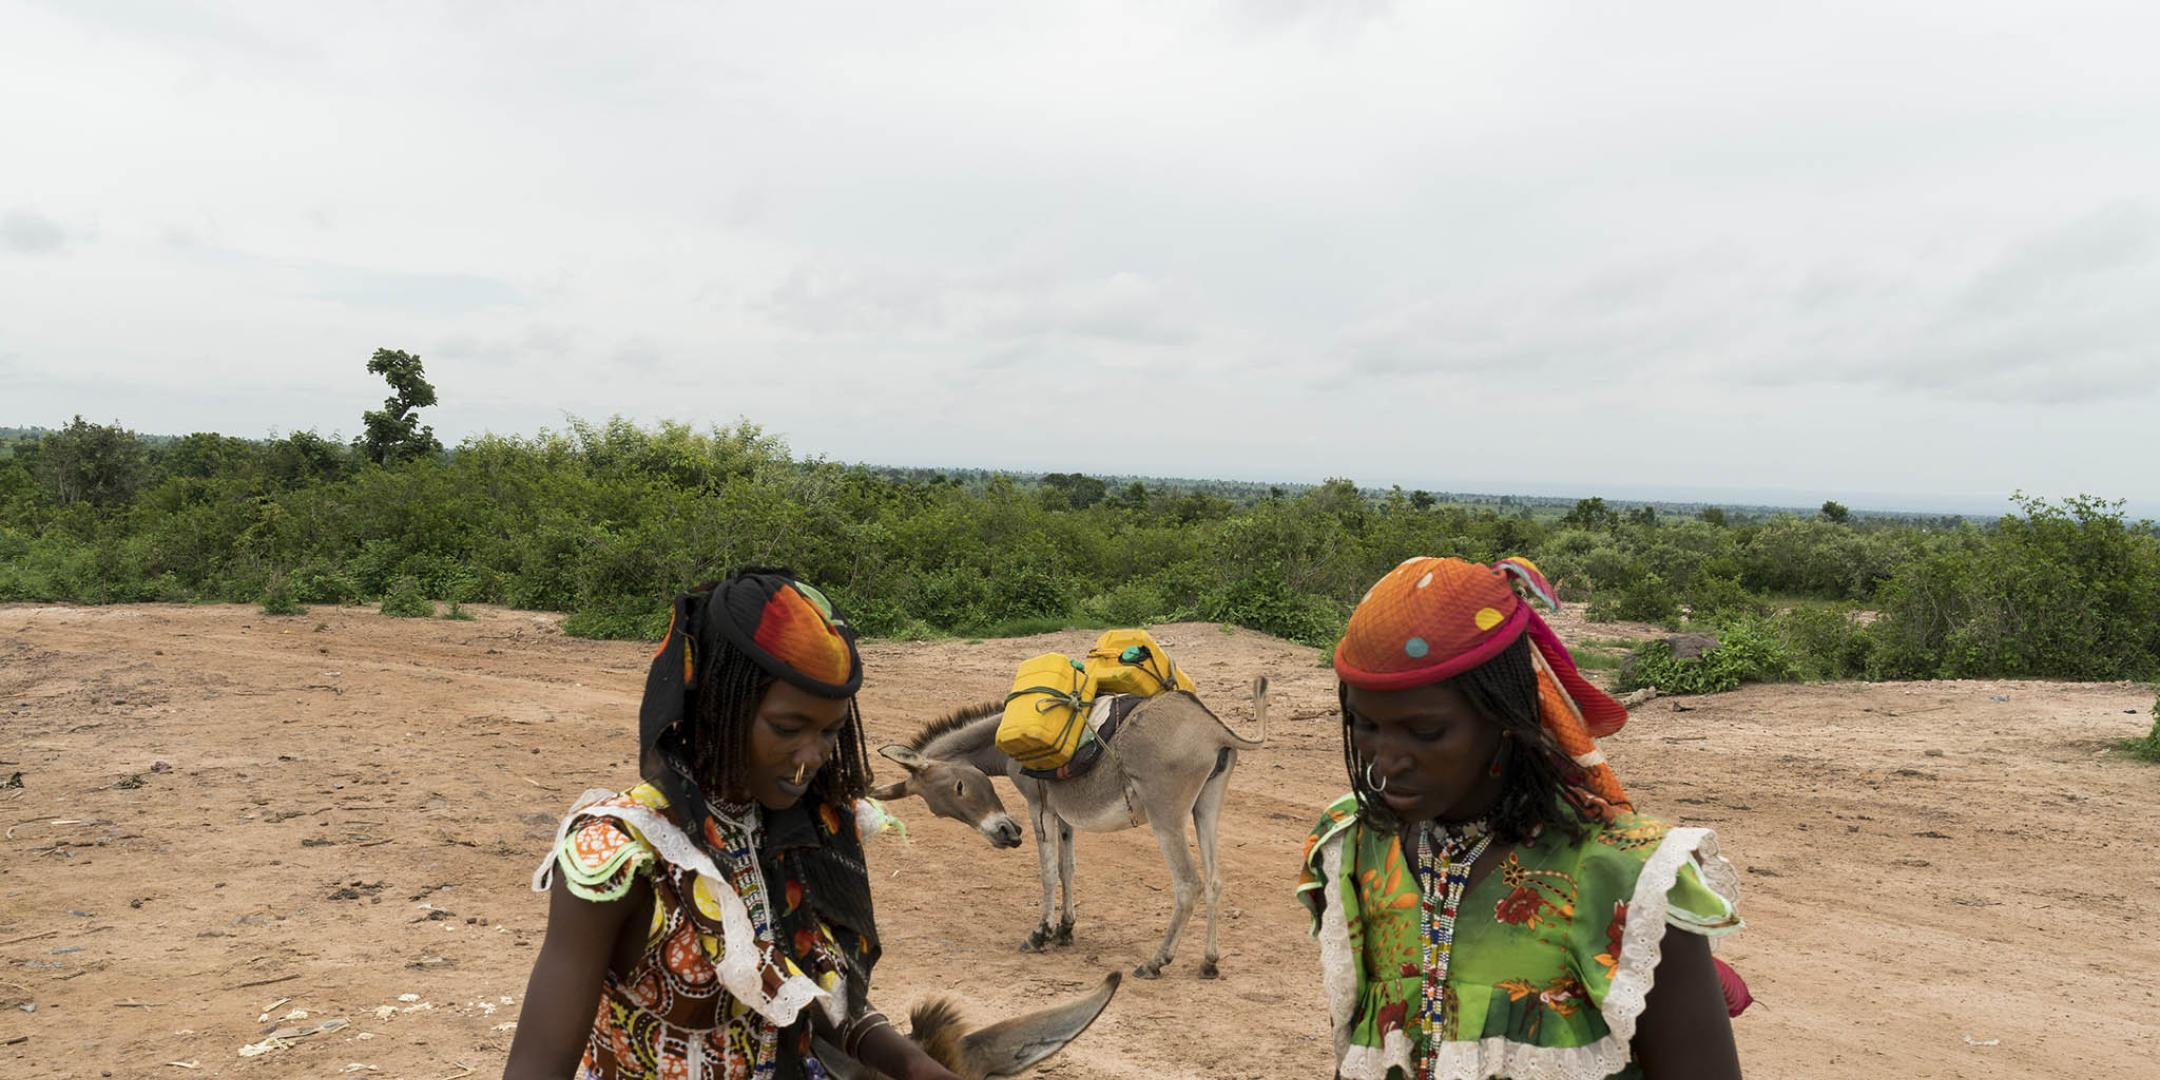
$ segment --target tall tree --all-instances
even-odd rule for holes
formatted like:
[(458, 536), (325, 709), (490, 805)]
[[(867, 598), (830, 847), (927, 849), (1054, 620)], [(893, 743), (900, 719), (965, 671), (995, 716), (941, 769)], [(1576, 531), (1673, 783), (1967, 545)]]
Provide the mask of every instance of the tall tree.
[(393, 390), (381, 410), (369, 410), (363, 413), (364, 433), (357, 443), (362, 453), (377, 464), (389, 464), (410, 458), (439, 453), (442, 447), (433, 435), (431, 426), (419, 425), (418, 409), (437, 404), (436, 389), (425, 379), (421, 357), (399, 350), (377, 349), (367, 366), (369, 372), (382, 375)]
[(41, 437), (37, 464), (41, 479), (51, 488), (55, 503), (63, 506), (83, 500), (102, 510), (129, 502), (144, 479), (147, 455), (139, 436), (115, 423), (109, 426), (89, 423), (77, 414), (67, 426)]
[(1821, 518), (1829, 522), (1841, 524), (1846, 523), (1849, 519), (1849, 509), (1836, 501), (1826, 501), (1820, 509), (1819, 513)]

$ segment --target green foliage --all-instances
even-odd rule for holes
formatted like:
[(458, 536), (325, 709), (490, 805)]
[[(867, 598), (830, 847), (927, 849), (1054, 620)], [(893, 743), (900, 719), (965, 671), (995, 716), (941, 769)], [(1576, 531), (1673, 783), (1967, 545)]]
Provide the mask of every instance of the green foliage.
[(1872, 597), (1881, 583), (1891, 578), (1910, 554), (1894, 537), (1862, 531), (1821, 518), (1804, 519), (1784, 514), (1753, 531), (1740, 562), (1742, 582), (1751, 590), (1775, 594), (1861, 600)]
[(1849, 521), (1850, 513), (1847, 507), (1835, 501), (1825, 501), (1819, 511), (1819, 515), (1823, 520), (1836, 524), (1845, 524)]
[(2157, 696), (2151, 711), (2153, 721), (2151, 731), (2143, 738), (2128, 740), (2121, 745), (2124, 750), (2140, 760), (2160, 764), (2160, 696)]
[(1792, 659), (1796, 675), (1803, 680), (1839, 680), (1863, 677), (1869, 672), (1871, 655), (1875, 640), (1848, 604), (1824, 607), (1799, 606), (1781, 613), (1772, 624)]
[(1709, 694), (1733, 689), (1744, 683), (1788, 681), (1796, 676), (1795, 661), (1774, 628), (1760, 619), (1745, 619), (1726, 625), (1720, 632), (1717, 646), (1695, 659), (1676, 658), (1669, 641), (1648, 642), (1634, 653), (1618, 684), (1623, 691), (1653, 686), (1667, 694)]
[(1634, 621), (1668, 624), (1676, 622), (1680, 613), (1679, 599), (1665, 581), (1655, 573), (1644, 572), (1624, 579), (1620, 585), (1599, 591), (1588, 605), (1587, 618), (1593, 622)]
[(62, 507), (83, 501), (103, 512), (132, 501), (146, 471), (146, 449), (136, 434), (115, 424), (108, 426), (88, 423), (78, 414), (64, 428), (41, 437), (34, 461), (35, 473), (50, 488), (55, 502)]
[(1609, 508), (1602, 497), (1592, 497), (1578, 500), (1575, 506), (1559, 520), (1562, 527), (1589, 530), (1608, 529), (1620, 520), (1619, 515)]
[(433, 618), (436, 614), (436, 608), (419, 578), (411, 575), (404, 575), (393, 580), (383, 595), (380, 610), (382, 615), (404, 618)]
[[(2111, 679), (2160, 675), (2160, 536), (2099, 500), (2020, 501), (2020, 513), (1986, 525), (1852, 518), (1618, 511), (1600, 499), (1538, 506), (1401, 490), (1366, 492), (1344, 478), (1309, 486), (1150, 481), (1062, 474), (1024, 480), (975, 470), (874, 470), (800, 458), (756, 425), (644, 427), (617, 418), (530, 436), (479, 436), (446, 453), (384, 454), (307, 432), (257, 442), (201, 432), (163, 441), (78, 421), (61, 430), (0, 438), (0, 602), (209, 601), (306, 605), (374, 602), (422, 616), (481, 602), (568, 613), (566, 632), (616, 638), (657, 638), (675, 591), (749, 563), (788, 565), (828, 589), (866, 635), (922, 638), (1212, 618), (1327, 648), (1367, 586), (1408, 556), (1445, 555), (1483, 562), (1518, 553), (1538, 560), (1566, 601), (1589, 603), (1593, 617), (1710, 627), (1743, 647), (1712, 667), (1732, 669), (1756, 630), (1784, 660), (1738, 664), (1739, 678), (2038, 676)], [(386, 374), (420, 379), (419, 367), (391, 353)], [(416, 382), (403, 421), (425, 395)]]
[(1165, 589), (1154, 578), (1122, 581), (1081, 601), (1077, 609), (1082, 619), (1110, 626), (1136, 626), (1191, 617), (1191, 613), (1181, 611), (1171, 602)]
[(1881, 677), (2051, 677), (2081, 679), (2151, 678), (2160, 675), (2160, 542), (2149, 526), (2126, 523), (2119, 504), (2080, 495), (2056, 504), (2020, 496), (2016, 501), (2023, 514), (2005, 516), (1994, 530), (1953, 533), (1883, 587), (1882, 618), (1870, 631), (1876, 640), (1870, 668)]
[(572, 636), (606, 640), (628, 640), (657, 641), (666, 634), (672, 612), (671, 606), (664, 604), (643, 607), (627, 604), (618, 604), (581, 609), (567, 616), (562, 625), (563, 632)]
[(295, 598), (288, 575), (281, 573), (271, 575), (260, 599), (260, 609), (263, 614), (274, 616), (295, 616), (305, 614), (307, 609)]
[(1105, 481), (1095, 477), (1078, 474), (1050, 473), (1042, 477), (1040, 482), (1043, 486), (1045, 505), (1050, 509), (1082, 510), (1101, 502), (1108, 497), (1108, 487)]
[(1204, 614), (1212, 620), (1239, 625), (1293, 641), (1325, 649), (1333, 647), (1347, 621), (1347, 611), (1325, 598), (1293, 591), (1276, 579), (1255, 576), (1236, 582), (1207, 603)]
[(364, 433), (355, 445), (368, 459), (378, 464), (390, 464), (416, 457), (440, 453), (442, 448), (429, 426), (419, 425), (418, 410), (438, 403), (435, 388), (425, 379), (421, 357), (399, 350), (377, 349), (367, 365), (368, 372), (384, 376), (392, 391), (382, 409), (363, 412)]

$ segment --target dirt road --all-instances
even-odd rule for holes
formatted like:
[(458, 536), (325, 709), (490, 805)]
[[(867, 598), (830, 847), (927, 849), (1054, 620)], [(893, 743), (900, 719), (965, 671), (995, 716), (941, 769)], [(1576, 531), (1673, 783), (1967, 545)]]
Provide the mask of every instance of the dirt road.
[[(419, 1080), (498, 1075), (543, 926), (544, 904), (525, 887), (562, 810), (584, 789), (632, 783), (635, 707), (648, 649), (562, 637), (554, 616), (480, 608), (471, 622), (388, 619), (359, 608), (272, 619), (245, 607), (14, 608), (0, 608), (0, 784), (0, 823), (0, 1070), (10, 1077), (360, 1077)], [(1753, 1077), (2073, 1077), (2145, 1075), (2160, 1052), (2155, 817), (2160, 772), (2103, 751), (2109, 742), (2143, 732), (2152, 690), (2128, 685), (1965, 682), (1753, 688), (1711, 698), (1651, 702), (1606, 749), (1644, 811), (1717, 829), (1742, 876), (1749, 929), (1724, 948), (1763, 1003), (1737, 1024), (1745, 1063)], [(1129, 981), (1100, 1022), (1042, 1073), (1057, 1077), (1326, 1077), (1331, 1070), (1313, 948), (1289, 891), (1298, 845), (1317, 810), (1343, 789), (1331, 679), (1312, 650), (1209, 624), (1157, 628), (1218, 709), (1245, 723), (1244, 685), (1266, 672), (1277, 688), (1270, 744), (1241, 762), (1223, 824), (1229, 907), (1222, 980), (1198, 980), (1195, 938), (1159, 982)], [(877, 995), (889, 1010), (934, 991), (951, 991), (981, 1016), (1079, 991), (1150, 954), (1169, 910), (1166, 873), (1146, 831), (1081, 838), (1077, 945), (1042, 957), (1015, 951), (1036, 920), (1033, 852), (992, 850), (979, 836), (903, 802), (913, 841), (871, 850), (886, 952)], [(1014, 640), (869, 645), (864, 705), (874, 743), (899, 738), (949, 707), (999, 695), (1019, 659), (1093, 638), (1075, 633)]]

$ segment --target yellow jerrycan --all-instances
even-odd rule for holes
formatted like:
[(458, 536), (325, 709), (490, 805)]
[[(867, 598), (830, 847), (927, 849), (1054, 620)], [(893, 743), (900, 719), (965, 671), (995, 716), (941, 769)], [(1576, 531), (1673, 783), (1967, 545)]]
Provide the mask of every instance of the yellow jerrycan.
[(1087, 666), (1063, 654), (1051, 653), (1032, 658), (1020, 666), (1007, 699), (995, 739), (998, 748), (1028, 769), (1057, 769), (1068, 763), (1086, 735), (1088, 714), (1097, 693), (1096, 681)]
[(1086, 669), (1094, 678), (1100, 692), (1152, 696), (1170, 690), (1195, 691), (1195, 685), (1149, 632), (1143, 629), (1113, 629), (1103, 633), (1086, 656)]

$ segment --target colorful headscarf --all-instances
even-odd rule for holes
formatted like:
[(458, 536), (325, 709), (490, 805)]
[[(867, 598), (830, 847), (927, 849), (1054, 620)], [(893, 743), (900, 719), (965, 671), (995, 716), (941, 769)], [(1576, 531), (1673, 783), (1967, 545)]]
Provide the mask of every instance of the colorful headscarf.
[(640, 707), (641, 771), (679, 805), (695, 805), (702, 801), (686, 777), (663, 760), (662, 744), (687, 714), (700, 666), (699, 643), (720, 640), (739, 651), (770, 675), (819, 696), (836, 699), (852, 697), (861, 685), (862, 667), (853, 632), (823, 593), (783, 569), (752, 567), (721, 580), (677, 595), (667, 633), (654, 655)]
[(1617, 731), (1627, 720), (1626, 708), (1582, 677), (1564, 645), (1517, 588), (1557, 611), (1553, 590), (1533, 562), (1518, 557), (1485, 566), (1453, 558), (1417, 557), (1405, 561), (1369, 589), (1354, 612), (1334, 656), (1334, 668), (1344, 684), (1368, 691), (1400, 690), (1442, 681), (1487, 663), (1527, 633), (1533, 642), (1542, 725), (1584, 772), (1584, 793), (1614, 809), (1629, 809), (1626, 794), (1594, 740)]

